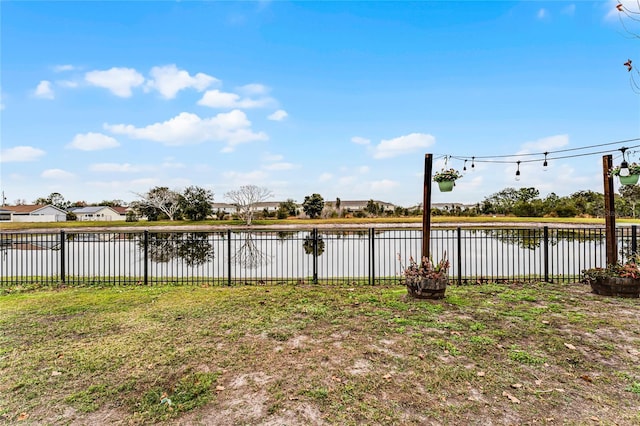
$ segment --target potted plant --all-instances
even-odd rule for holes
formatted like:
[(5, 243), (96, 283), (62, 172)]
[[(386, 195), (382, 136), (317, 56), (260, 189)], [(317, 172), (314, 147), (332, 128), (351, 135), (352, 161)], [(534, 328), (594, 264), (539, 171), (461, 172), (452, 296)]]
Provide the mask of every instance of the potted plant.
[(620, 175), (621, 166), (617, 166), (610, 170), (610, 176), (618, 176), (619, 180), (622, 185), (635, 185), (638, 181), (640, 177), (640, 164), (634, 162), (627, 165), (629, 171), (629, 175), (625, 176)]
[(440, 192), (451, 192), (455, 184), (456, 180), (463, 176), (455, 169), (451, 168), (452, 169), (443, 169), (440, 171), (435, 173), (433, 177), (433, 181), (437, 182), (439, 186)]
[(634, 256), (631, 261), (625, 264), (619, 264), (609, 265), (605, 268), (593, 268), (582, 271), (581, 278), (582, 283), (590, 284), (593, 293), (606, 296), (615, 296), (629, 298), (636, 298), (640, 297), (640, 267), (637, 262), (639, 256)]
[(443, 257), (438, 263), (434, 263), (432, 259), (423, 256), (421, 263), (416, 262), (412, 257), (410, 257), (408, 266), (404, 268), (403, 274), (409, 295), (416, 298), (427, 299), (439, 299), (444, 298), (446, 288), (449, 282), (448, 273), (450, 265), (445, 253)]

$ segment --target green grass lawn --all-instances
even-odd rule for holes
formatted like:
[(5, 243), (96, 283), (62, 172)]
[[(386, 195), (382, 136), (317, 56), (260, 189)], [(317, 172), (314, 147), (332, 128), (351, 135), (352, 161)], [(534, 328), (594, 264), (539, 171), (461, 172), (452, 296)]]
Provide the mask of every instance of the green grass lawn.
[(594, 296), (585, 285), (491, 285), (448, 287), (446, 299), (439, 301), (408, 300), (405, 287), (333, 286), (159, 287), (65, 288), (0, 295), (0, 418), (8, 424), (238, 424), (387, 424), (391, 425), (456, 424), (640, 424), (640, 309), (638, 300)]

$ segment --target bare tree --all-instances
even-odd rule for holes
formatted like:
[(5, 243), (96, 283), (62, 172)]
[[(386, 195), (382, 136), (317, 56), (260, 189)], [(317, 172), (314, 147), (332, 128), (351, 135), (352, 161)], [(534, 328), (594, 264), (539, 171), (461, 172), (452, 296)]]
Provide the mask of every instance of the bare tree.
[[(631, 38), (640, 38), (640, 34), (638, 32), (640, 28), (640, 0), (630, 1), (623, 1), (619, 0), (616, 7), (620, 21), (624, 29)], [(632, 59), (629, 59), (623, 64), (629, 73), (631, 87), (634, 92), (640, 94), (640, 71), (634, 67)]]
[(230, 191), (225, 194), (225, 198), (229, 200), (234, 204), (240, 215), (247, 225), (251, 225), (251, 224), (255, 210), (255, 205), (260, 202), (264, 201), (273, 196), (271, 191), (267, 188), (254, 185), (246, 185), (239, 188), (239, 189)]
[(166, 215), (172, 221), (174, 220), (180, 209), (181, 194), (179, 192), (171, 190), (166, 187), (155, 187), (145, 194), (136, 193), (137, 196), (141, 198), (140, 204), (143, 206), (150, 207), (157, 209)]

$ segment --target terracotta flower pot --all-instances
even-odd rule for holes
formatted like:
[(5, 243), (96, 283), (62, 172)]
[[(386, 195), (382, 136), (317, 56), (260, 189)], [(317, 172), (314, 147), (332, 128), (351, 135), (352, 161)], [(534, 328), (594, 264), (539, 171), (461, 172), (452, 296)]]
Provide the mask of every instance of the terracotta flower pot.
[(445, 297), (445, 291), (449, 281), (447, 277), (433, 279), (427, 278), (408, 278), (405, 283), (407, 287), (408, 293), (411, 297), (422, 299), (441, 299)]
[(439, 181), (438, 183), (440, 191), (443, 192), (451, 192), (454, 186), (454, 181)]
[(617, 277), (600, 277), (590, 281), (592, 292), (599, 295), (608, 296), (612, 296), (628, 298), (636, 298), (640, 297), (640, 279)]

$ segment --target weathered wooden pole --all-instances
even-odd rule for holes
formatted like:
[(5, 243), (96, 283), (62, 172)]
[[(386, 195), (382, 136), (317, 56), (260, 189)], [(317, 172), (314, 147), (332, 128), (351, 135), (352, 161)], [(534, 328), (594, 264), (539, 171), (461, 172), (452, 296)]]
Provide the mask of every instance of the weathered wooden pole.
[(609, 175), (613, 165), (612, 155), (605, 155), (603, 158), (603, 180), (604, 186), (605, 220), (606, 265), (613, 265), (617, 263), (617, 253), (615, 221), (615, 210), (613, 184), (613, 177)]
[(422, 236), (422, 257), (430, 258), (430, 233), (431, 225), (430, 221), (431, 215), (431, 187), (432, 165), (432, 154), (425, 154), (424, 176), (423, 199), (423, 213)]

